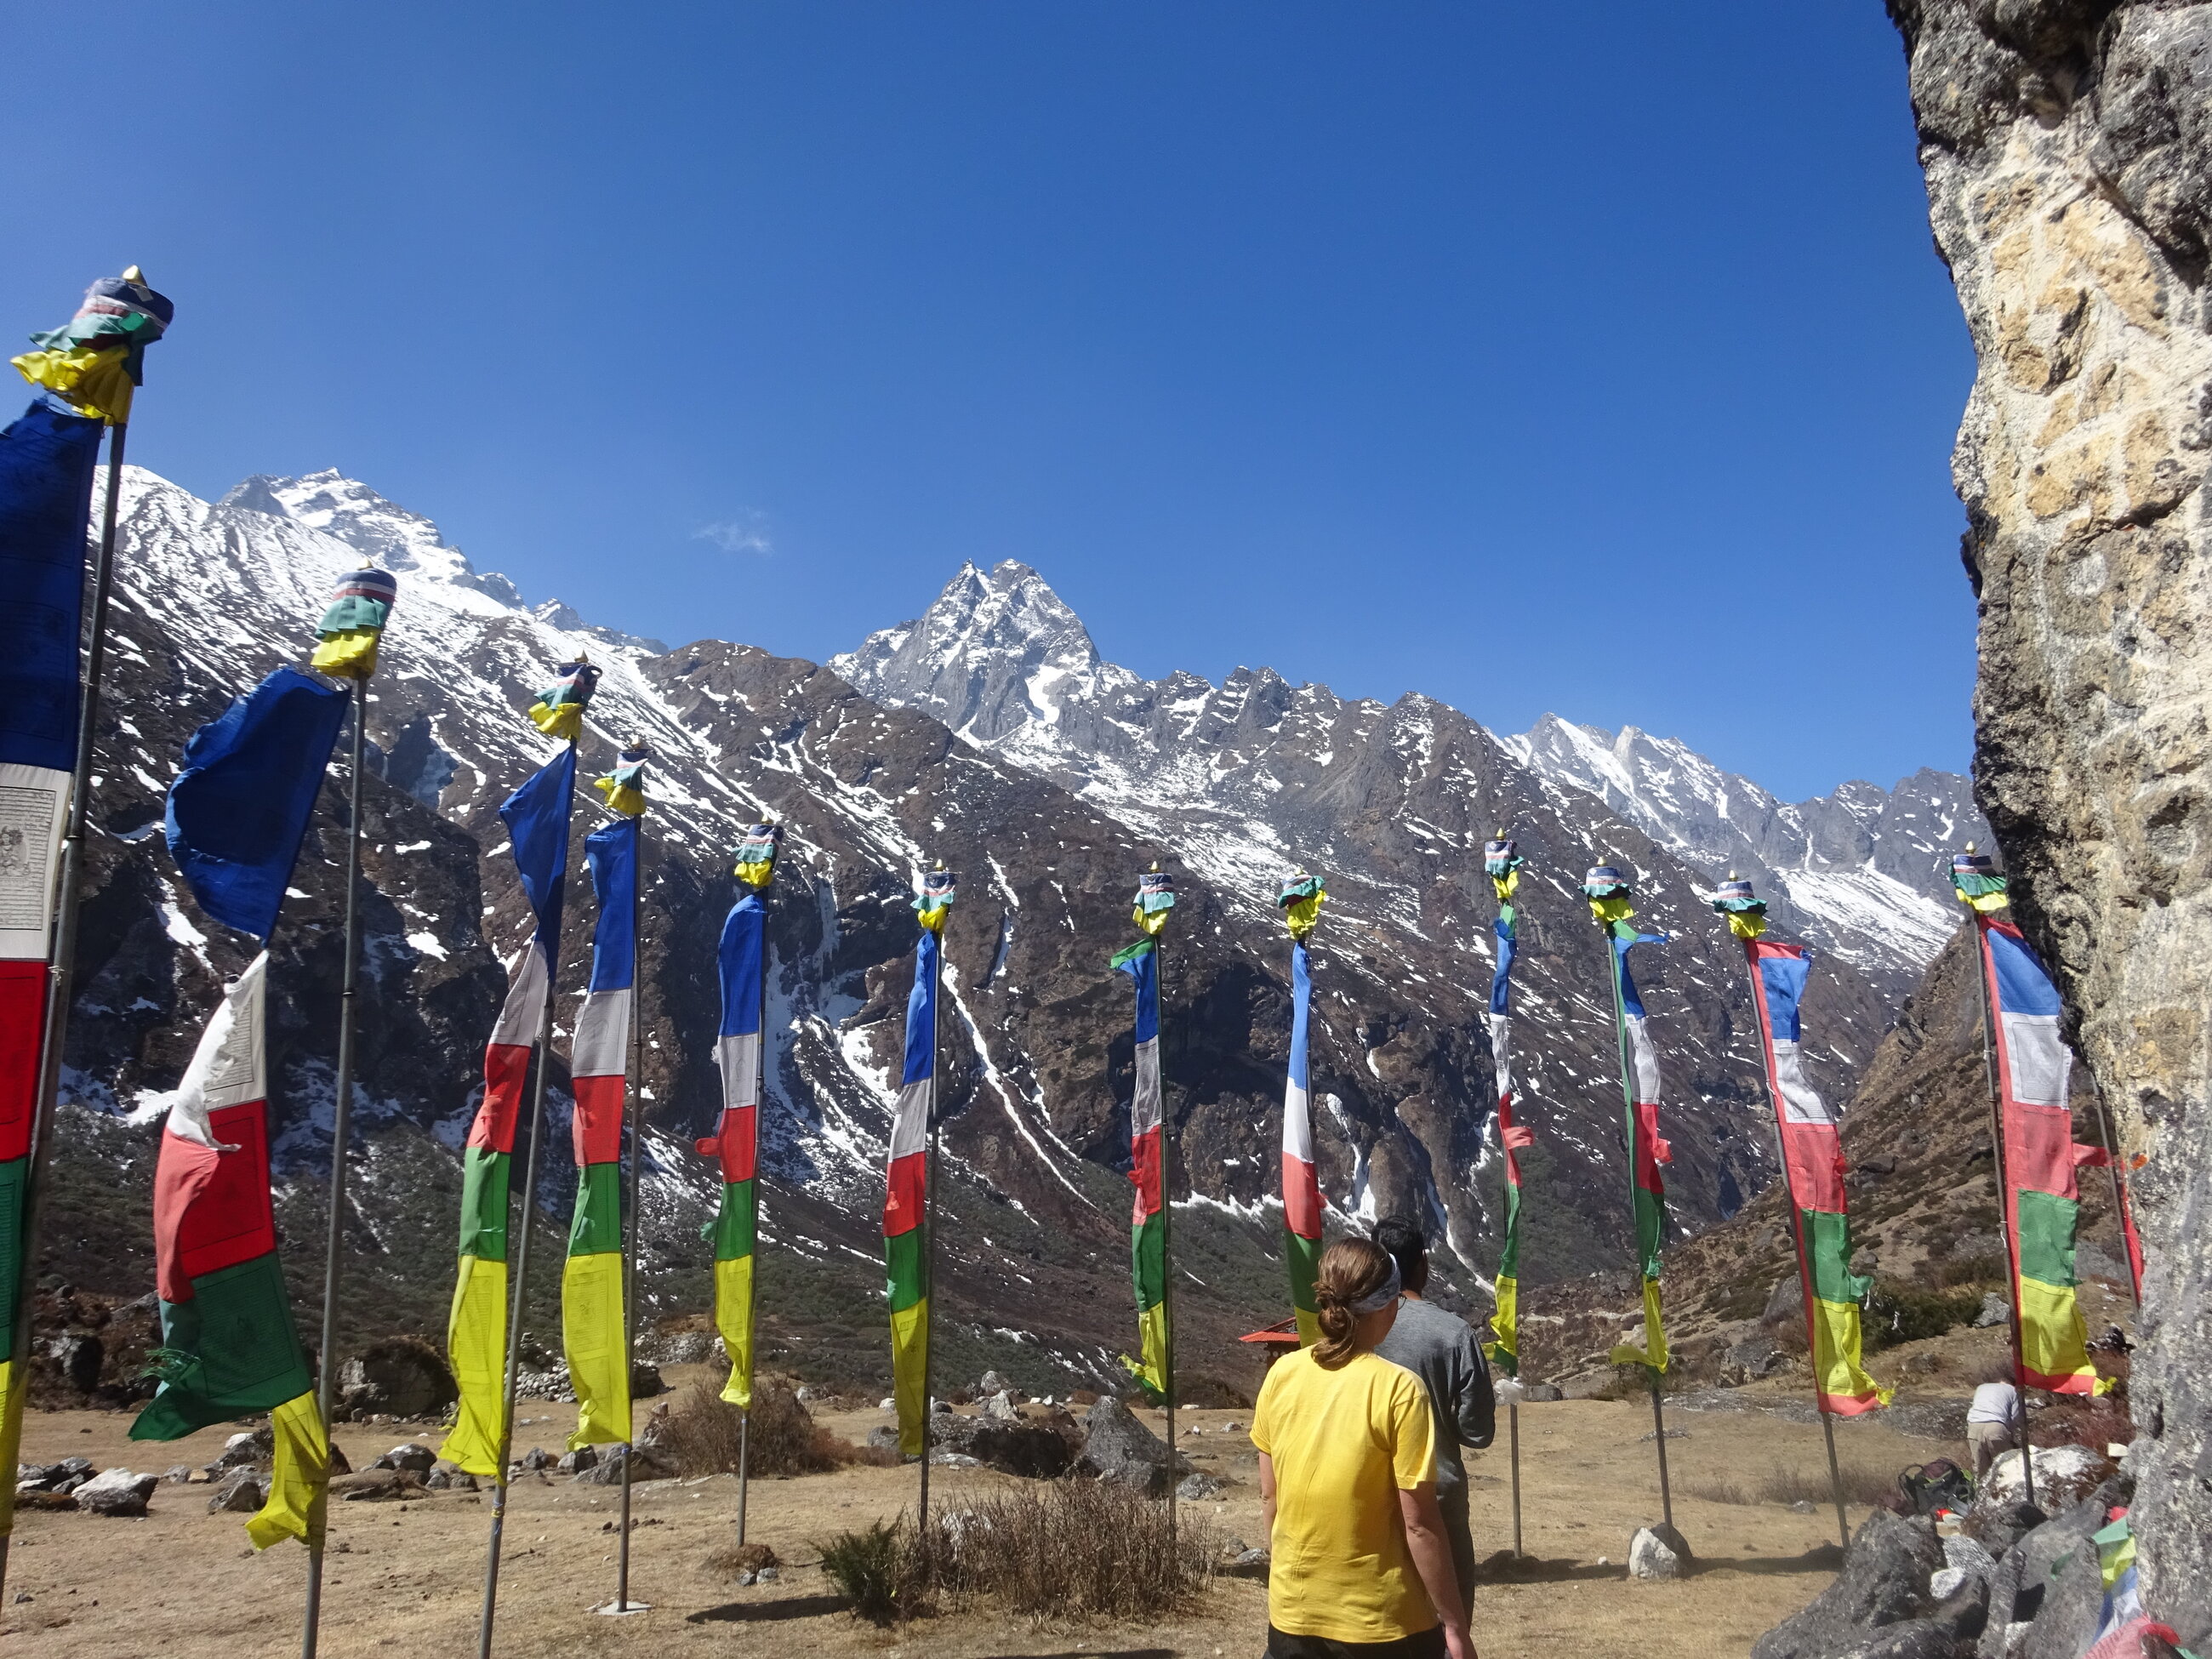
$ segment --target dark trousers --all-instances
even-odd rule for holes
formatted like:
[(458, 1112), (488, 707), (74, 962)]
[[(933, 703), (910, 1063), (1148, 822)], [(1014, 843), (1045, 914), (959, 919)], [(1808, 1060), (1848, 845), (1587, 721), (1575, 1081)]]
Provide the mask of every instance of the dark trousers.
[(1440, 1492), (1440, 1506), (1462, 1601), (1471, 1613), (1475, 1582), (1475, 1558), (1471, 1530), (1468, 1486), (1462, 1483)]
[(1443, 1659), (1447, 1650), (1442, 1626), (1393, 1641), (1376, 1643), (1348, 1643), (1320, 1637), (1287, 1634), (1269, 1626), (1266, 1659)]

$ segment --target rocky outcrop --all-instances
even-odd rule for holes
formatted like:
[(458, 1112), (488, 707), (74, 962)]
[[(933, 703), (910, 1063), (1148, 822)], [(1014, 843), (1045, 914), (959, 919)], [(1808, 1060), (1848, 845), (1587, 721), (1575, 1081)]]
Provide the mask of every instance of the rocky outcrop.
[(2212, 1164), (2206, 1007), (2212, 1005), (2212, 842), (2205, 791), (2212, 752), (2212, 590), (2207, 587), (2203, 477), (2212, 454), (2212, 347), (2206, 281), (2212, 254), (2212, 6), (2154, 0), (1890, 0), (1905, 40), (1936, 244), (1952, 269), (1979, 368), (1954, 457), (1954, 481), (1968, 512), (1963, 556), (1980, 599), (1977, 793), (2015, 876), (2021, 918), (2051, 963), (2076, 1018), (2080, 1048), (2144, 1164), (2136, 1183), (2150, 1267), (2133, 1407), (2142, 1429), (2138, 1521), (2146, 1603), (2193, 1641), (2212, 1632), (2212, 1400), (2202, 1359), (2212, 1347), (2212, 1240), (2204, 1172)]

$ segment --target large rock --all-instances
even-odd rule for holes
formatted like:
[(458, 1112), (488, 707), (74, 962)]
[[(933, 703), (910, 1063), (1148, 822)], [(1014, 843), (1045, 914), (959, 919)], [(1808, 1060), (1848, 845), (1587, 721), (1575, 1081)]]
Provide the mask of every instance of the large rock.
[(671, 1477), (676, 1473), (675, 1468), (649, 1448), (641, 1446), (627, 1449), (619, 1444), (609, 1447), (593, 1466), (575, 1474), (575, 1482), (619, 1486), (623, 1481), (625, 1463), (629, 1467), (631, 1483)]
[(1955, 283), (1978, 360), (1952, 465), (1968, 522), (1962, 553), (1980, 602), (1976, 793), (2006, 854), (2019, 920), (2054, 971), (2085, 1060), (2118, 1121), (2124, 1154), (2145, 1158), (2132, 1184), (2148, 1264), (2130, 1404), (2142, 1432), (2135, 1521), (2144, 1605), (2196, 1648), (2212, 1637), (2212, 1228), (2205, 1225), (2204, 1173), (2212, 1164), (2212, 599), (2203, 483), (2212, 455), (2212, 336), (2207, 283), (2212, 228), (2212, 6), (2156, 0), (1888, 0), (1905, 37), (1936, 240)]
[(250, 1469), (238, 1469), (230, 1473), (219, 1482), (208, 1500), (207, 1508), (211, 1512), (252, 1513), (262, 1508), (267, 1500), (269, 1482), (267, 1478)]
[(1680, 1533), (1669, 1524), (1642, 1527), (1633, 1534), (1628, 1553), (1627, 1570), (1632, 1580), (1675, 1580), (1684, 1576), (1691, 1559), (1691, 1551)]
[(1072, 1419), (1063, 1413), (1044, 1419), (942, 1416), (933, 1418), (931, 1426), (933, 1450), (970, 1457), (1000, 1472), (1030, 1478), (1049, 1479), (1068, 1472), (1079, 1456), (1083, 1446)]
[(458, 1387), (443, 1356), (428, 1344), (410, 1337), (398, 1337), (375, 1343), (341, 1364), (338, 1375), (339, 1402), (348, 1418), (359, 1418), (372, 1413), (401, 1418), (435, 1416), (458, 1400)]
[(1879, 1509), (1870, 1515), (1853, 1539), (1838, 1576), (1805, 1609), (1761, 1637), (1752, 1650), (1753, 1659), (1838, 1659), (1857, 1654), (1876, 1636), (1885, 1642), (1912, 1635), (1886, 1628), (1917, 1621), (1931, 1608), (1927, 1592), (1930, 1575), (1946, 1564), (1932, 1522), (1923, 1517), (1905, 1518)]
[[(2052, 1601), (2056, 1573), (2078, 1556), (2087, 1559), (2093, 1580), (2098, 1578), (2096, 1553), (2089, 1536), (2104, 1525), (2109, 1500), (2117, 1501), (2116, 1491), (2106, 1490), (2026, 1533), (1999, 1559), (1989, 1582), (1988, 1621), (1977, 1651), (1980, 1659), (2001, 1659), (2013, 1650), (2025, 1654), (2025, 1639), (2048, 1611), (2059, 1613), (2046, 1628), (2055, 1632), (2069, 1623), (2065, 1610)], [(2006, 1632), (2015, 1625), (2032, 1627), (2008, 1649)], [(2065, 1659), (2073, 1659), (2077, 1649), (2069, 1650)]]
[(149, 1500), (160, 1484), (160, 1475), (152, 1473), (138, 1474), (120, 1468), (106, 1470), (77, 1487), (73, 1493), (79, 1509), (112, 1518), (145, 1516)]
[(1193, 1472), (1193, 1466), (1152, 1432), (1117, 1396), (1106, 1395), (1092, 1404), (1085, 1418), (1081, 1465), (1100, 1478), (1134, 1486), (1153, 1495), (1164, 1495), (1183, 1474)]
[[(2079, 1444), (2033, 1448), (2032, 1461), (2035, 1507), (2052, 1516), (2070, 1508), (2089, 1496), (2116, 1472), (2116, 1465), (2103, 1455)], [(2027, 1504), (2027, 1474), (2020, 1450), (2002, 1452), (1992, 1464), (1976, 1498), (1976, 1510), (2008, 1510)]]

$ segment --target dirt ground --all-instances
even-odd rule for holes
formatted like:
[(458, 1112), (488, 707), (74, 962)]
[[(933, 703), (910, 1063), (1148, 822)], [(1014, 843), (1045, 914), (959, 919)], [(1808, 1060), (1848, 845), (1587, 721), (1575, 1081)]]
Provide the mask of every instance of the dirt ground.
[[(529, 1476), (516, 1486), (508, 1518), (497, 1648), (505, 1656), (625, 1656), (684, 1652), (974, 1659), (1086, 1654), (1114, 1659), (1259, 1655), (1264, 1643), (1265, 1586), (1250, 1581), (1218, 1580), (1196, 1613), (1163, 1626), (1054, 1628), (969, 1609), (880, 1632), (843, 1613), (818, 1569), (813, 1542), (912, 1504), (914, 1470), (860, 1466), (831, 1474), (754, 1483), (748, 1532), (786, 1561), (777, 1583), (742, 1589), (705, 1559), (734, 1538), (735, 1477), (642, 1483), (635, 1493), (632, 1595), (652, 1610), (623, 1620), (592, 1613), (615, 1590), (615, 1492)], [(1584, 1659), (1702, 1659), (1747, 1653), (1753, 1638), (1827, 1584), (1833, 1514), (1705, 1494), (1761, 1480), (1779, 1466), (1824, 1471), (1820, 1429), (1754, 1412), (1669, 1412), (1674, 1517), (1698, 1557), (1694, 1574), (1673, 1584), (1631, 1583), (1622, 1565), (1632, 1528), (1659, 1512), (1650, 1404), (1588, 1401), (1524, 1406), (1520, 1412), (1525, 1562), (1511, 1579), (1484, 1582), (1476, 1595), (1476, 1642), (1489, 1656), (1572, 1652)], [(289, 1543), (257, 1555), (238, 1516), (206, 1512), (207, 1487), (162, 1486), (145, 1519), (28, 1512), (18, 1516), (0, 1650), (53, 1659), (109, 1659), (159, 1652), (167, 1659), (250, 1659), (297, 1652), (307, 1553)], [(321, 1651), (331, 1658), (474, 1651), (489, 1510), (488, 1496), (440, 1494), (411, 1503), (333, 1503)], [(208, 1462), (232, 1430), (210, 1430), (173, 1445), (131, 1444), (119, 1413), (33, 1413), (27, 1423), (23, 1461), (43, 1463), (76, 1454), (142, 1470)], [(1220, 1536), (1262, 1542), (1247, 1412), (1184, 1411), (1184, 1447), (1196, 1462), (1235, 1481), (1220, 1500), (1188, 1506)], [(1502, 1412), (1498, 1446), (1474, 1460), (1474, 1511), (1479, 1555), (1510, 1544), (1509, 1465)], [(1887, 1473), (1958, 1449), (1859, 1422), (1838, 1432), (1845, 1463)], [(436, 1443), (428, 1427), (344, 1425), (337, 1437), (356, 1468), (408, 1438)], [(517, 1442), (558, 1449), (570, 1408), (526, 1401)], [(933, 1470), (933, 1505), (1007, 1480), (983, 1470)], [(822, 1419), (854, 1440), (885, 1419), (872, 1409)]]

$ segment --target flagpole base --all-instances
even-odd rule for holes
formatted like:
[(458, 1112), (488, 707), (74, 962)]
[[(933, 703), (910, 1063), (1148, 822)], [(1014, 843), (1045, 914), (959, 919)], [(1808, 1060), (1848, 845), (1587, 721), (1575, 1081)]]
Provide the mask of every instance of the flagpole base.
[(641, 1614), (651, 1611), (651, 1605), (634, 1599), (625, 1602), (611, 1601), (590, 1609), (593, 1613), (601, 1616), (622, 1618)]

